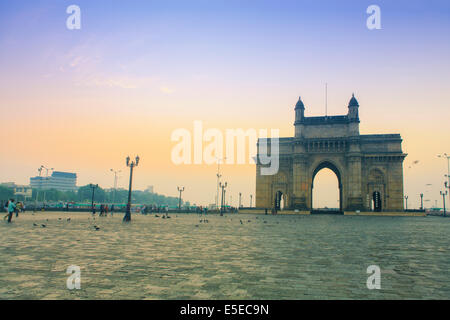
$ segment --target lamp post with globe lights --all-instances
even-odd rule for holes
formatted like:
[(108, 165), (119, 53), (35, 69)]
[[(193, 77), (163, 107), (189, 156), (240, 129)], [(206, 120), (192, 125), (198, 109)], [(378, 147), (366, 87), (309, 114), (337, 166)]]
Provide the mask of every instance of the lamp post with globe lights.
[(421, 203), (420, 210), (421, 210), (425, 209), (423, 207), (423, 198), (424, 194), (422, 192), (420, 195)]
[(222, 215), (224, 210), (225, 200), (225, 188), (227, 187), (227, 183), (226, 181), (223, 185), (222, 182), (219, 182), (219, 186), (222, 190), (221, 205), (220, 214)]
[(111, 169), (109, 170), (114, 173), (114, 183), (113, 196), (112, 203), (114, 206), (116, 195), (117, 184), (118, 178), (118, 173), (122, 172), (120, 171), (122, 170), (116, 170), (118, 171)]
[(89, 184), (89, 186), (92, 190), (92, 194), (91, 205), (92, 214), (95, 214), (94, 197), (95, 195), (95, 189), (98, 188), (98, 184)]
[(34, 205), (33, 212), (35, 212), (37, 207), (37, 203), (38, 199), (39, 191), (42, 187), (42, 181), (41, 176), (43, 168), (42, 164), (38, 169), (39, 175), (39, 186), (36, 191), (35, 203)]
[(216, 156), (218, 166), (217, 169), (217, 175), (216, 173), (217, 181), (217, 191), (215, 205), (216, 203), (216, 209), (218, 208), (219, 202), (219, 194), (220, 182), (220, 178), (223, 176), (220, 173), (220, 161), (222, 161), (226, 159), (226, 157), (221, 158), (217, 157)]
[[(45, 176), (46, 184), (46, 188), (48, 188), (48, 179), (49, 181), (48, 174), (49, 170), (52, 171), (55, 169), (53, 168), (48, 168), (42, 165), (41, 166), (41, 170), (44, 169), (46, 170), (46, 178)], [(43, 192), (43, 205), (45, 209), (46, 193), (46, 189), (44, 189)], [(41, 182), (42, 184), (42, 179)]]
[(135, 161), (130, 162), (130, 158), (129, 155), (126, 159), (126, 165), (131, 168), (130, 169), (129, 189), (128, 194), (128, 199), (125, 216), (124, 215), (123, 222), (127, 222), (131, 221), (131, 202), (132, 186), (133, 168), (139, 165), (139, 160), (140, 160), (139, 156), (136, 156)]
[(178, 187), (177, 185), (177, 189), (179, 193), (179, 204), (178, 209), (180, 213), (181, 211), (181, 198), (182, 192), (186, 189), (183, 187)]
[[(440, 158), (446, 158), (447, 160), (448, 171), (446, 176), (448, 180), (447, 189), (445, 189), (446, 192), (449, 187), (450, 189), (450, 155), (449, 155), (446, 153), (437, 156)], [(450, 192), (447, 192), (447, 193), (449, 196), (449, 204), (450, 202)]]
[(445, 218), (446, 216), (446, 212), (445, 201), (445, 197), (448, 193), (448, 190), (445, 190), (448, 188), (448, 184), (446, 181), (444, 184), (445, 188), (444, 191), (440, 191), (440, 195), (442, 195), (443, 199), (443, 212)]

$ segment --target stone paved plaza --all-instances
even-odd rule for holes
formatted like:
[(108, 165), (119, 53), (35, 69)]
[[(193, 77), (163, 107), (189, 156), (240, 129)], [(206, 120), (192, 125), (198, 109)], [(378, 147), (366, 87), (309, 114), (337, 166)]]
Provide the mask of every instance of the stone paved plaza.
[[(3, 220), (0, 224), (0, 299), (438, 299), (450, 299), (450, 254), (448, 234), (450, 229), (450, 219), (439, 217), (392, 217), (305, 215), (300, 216), (284, 215), (275, 216), (255, 215), (208, 215), (208, 223), (201, 223), (198, 215), (172, 214), (170, 219), (133, 215), (131, 224), (122, 224), (122, 214), (94, 219), (87, 213), (23, 213), (10, 226)], [(66, 270), (69, 265), (78, 265), (81, 269), (81, 290), (66, 289)], [(378, 265), (381, 269), (381, 290), (368, 290), (366, 286), (367, 275), (366, 270), (369, 265)], [(95, 231), (94, 224), (101, 229)]]

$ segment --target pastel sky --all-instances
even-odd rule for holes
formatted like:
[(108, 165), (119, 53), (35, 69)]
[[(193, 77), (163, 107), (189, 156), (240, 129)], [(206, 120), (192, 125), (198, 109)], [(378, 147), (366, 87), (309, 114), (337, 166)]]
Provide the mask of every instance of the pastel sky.
[[(324, 85), (328, 82), (328, 114), (345, 114), (350, 96), (354, 92), (360, 104), (361, 133), (400, 133), (403, 138), (403, 149), (408, 155), (405, 161), (405, 192), (409, 197), (408, 207), (419, 207), (419, 194), (423, 192), (430, 205), (443, 199), (439, 196), (448, 164), (436, 154), (450, 153), (449, 125), (450, 113), (450, 1), (436, 1), (292, 1), (258, 0), (108, 1), (0, 0), (0, 85), (1, 135), (0, 180), (27, 184), (41, 164), (63, 171), (77, 172), (79, 185), (95, 182), (106, 188), (114, 184), (110, 168), (123, 170), (118, 184), (125, 188), (128, 178), (125, 157), (139, 154), (141, 161), (134, 178), (135, 188), (140, 189), (152, 184), (158, 193), (177, 196), (177, 185), (185, 185), (184, 199), (199, 204), (214, 203), (217, 165), (174, 165), (171, 160), (171, 133), (178, 128), (192, 130), (193, 120), (202, 120), (205, 128), (279, 129), (281, 136), (293, 136), (294, 107), (299, 95), (304, 99), (307, 116), (324, 114)], [(255, 165), (222, 165), (222, 174), (230, 186), (228, 192), (236, 206), (239, 192), (243, 193), (246, 206), (255, 188)], [(333, 205), (336, 201), (336, 178), (324, 171), (315, 189), (323, 190), (319, 205)], [(381, 9), (381, 30), (370, 30), (366, 27), (367, 7), (376, 3)], [(68, 30), (66, 7), (76, 3), (81, 9), (81, 30)]]

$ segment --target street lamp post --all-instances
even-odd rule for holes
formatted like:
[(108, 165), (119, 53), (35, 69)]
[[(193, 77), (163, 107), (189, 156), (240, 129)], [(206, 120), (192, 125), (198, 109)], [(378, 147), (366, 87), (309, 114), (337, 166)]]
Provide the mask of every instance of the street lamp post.
[[(445, 197), (448, 193), (448, 191), (446, 190), (444, 191), (440, 191), (441, 196), (442, 194), (443, 200), (443, 207), (444, 217), (446, 217), (446, 212), (445, 201)], [(445, 186), (447, 189), (447, 182), (445, 182)]]
[(227, 157), (221, 158), (217, 158), (216, 156), (217, 162), (218, 160), (217, 175), (216, 173), (217, 179), (217, 185), (216, 202), (216, 208), (218, 207), (219, 203), (219, 194), (220, 182), (220, 178), (223, 176), (220, 173), (220, 161), (227, 159), (225, 158)]
[[(41, 164), (41, 168), (46, 170), (46, 175), (45, 179), (48, 183), (48, 172), (49, 170), (53, 171), (55, 169), (53, 168), (48, 168), (42, 165)], [(44, 189), (43, 192), (43, 204), (45, 208), (46, 195), (46, 191), (45, 190), (47, 189)], [(46, 187), (48, 187), (47, 185)]]
[(444, 217), (446, 216), (445, 207), (445, 197), (448, 193), (448, 190), (447, 190), (449, 186), (448, 185), (446, 180), (444, 184), (445, 188), (444, 191), (441, 191), (442, 200), (444, 207)]
[(92, 214), (96, 213), (95, 212), (94, 203), (94, 199), (95, 189), (98, 188), (98, 184), (90, 184), (89, 186), (92, 190), (92, 195), (91, 206)]
[(242, 194), (243, 193), (239, 192), (239, 208), (241, 208), (241, 198)]
[(253, 195), (250, 195), (250, 209), (252, 206), (252, 199)]
[(114, 183), (113, 196), (112, 203), (114, 206), (116, 195), (117, 184), (118, 178), (118, 173), (122, 172), (121, 171), (121, 170), (116, 171), (112, 169), (109, 170), (114, 173)]
[(225, 198), (225, 188), (227, 187), (227, 183), (226, 181), (223, 185), (220, 181), (219, 183), (219, 187), (222, 189), (221, 206), (220, 213), (222, 216), (224, 207), (225, 200), (224, 202)]
[(404, 197), (406, 201), (406, 210), (408, 210), (408, 196), (404, 196)]
[(420, 209), (423, 210), (423, 193), (421, 193), (420, 196), (421, 200), (421, 204)]
[(124, 215), (123, 222), (127, 222), (131, 221), (131, 200), (132, 188), (132, 184), (133, 168), (138, 165), (140, 159), (139, 156), (136, 156), (135, 161), (130, 162), (130, 158), (129, 155), (126, 159), (126, 165), (131, 168), (130, 169), (129, 189), (128, 195), (128, 199), (125, 216)]
[(182, 192), (186, 189), (183, 187), (178, 187), (177, 185), (177, 189), (179, 193), (179, 205), (178, 208), (180, 213), (181, 211), (181, 196)]
[[(448, 170), (447, 175), (448, 183), (447, 188), (450, 188), (450, 155), (449, 155), (446, 153), (442, 154), (444, 155), (438, 155), (438, 157), (442, 158), (446, 158), (447, 160)], [(450, 192), (446, 192), (449, 194), (449, 203), (450, 201)]]
[(42, 172), (43, 167), (42, 165), (39, 169), (38, 167), (39, 177), (39, 186), (36, 191), (35, 204), (33, 210), (33, 212), (35, 212), (37, 207), (37, 203), (38, 199), (39, 191), (42, 186), (41, 174)]

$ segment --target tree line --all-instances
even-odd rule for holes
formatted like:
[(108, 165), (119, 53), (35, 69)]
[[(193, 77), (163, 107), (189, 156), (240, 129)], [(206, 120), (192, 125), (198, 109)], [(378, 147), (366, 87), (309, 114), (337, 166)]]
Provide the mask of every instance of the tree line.
[[(45, 202), (69, 202), (90, 203), (92, 199), (92, 188), (88, 185), (78, 187), (78, 191), (62, 191), (54, 189), (45, 190)], [(178, 197), (171, 197), (145, 191), (136, 190), (132, 192), (132, 202), (137, 204), (178, 206)], [(128, 190), (121, 189), (117, 189), (114, 197), (114, 190), (109, 189), (107, 190), (97, 187), (94, 193), (94, 202), (99, 203), (113, 203), (113, 198), (115, 203), (127, 203), (128, 199)], [(6, 186), (0, 186), (0, 200), (5, 200), (10, 198), (14, 198), (14, 189)], [(44, 201), (44, 190), (32, 189), (32, 199), (27, 199), (27, 201), (35, 201), (37, 195), (39, 203), (40, 202)], [(24, 199), (16, 199), (20, 201)]]

